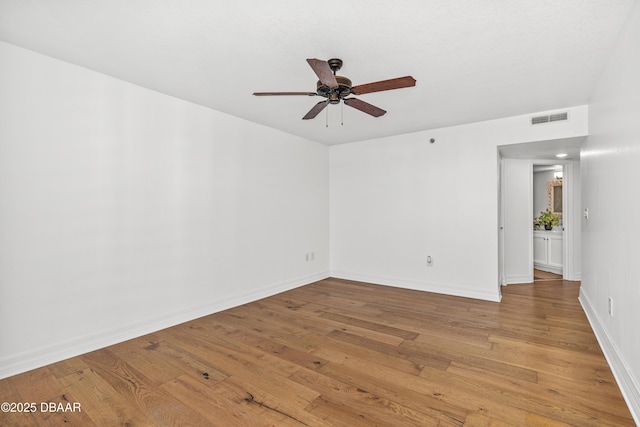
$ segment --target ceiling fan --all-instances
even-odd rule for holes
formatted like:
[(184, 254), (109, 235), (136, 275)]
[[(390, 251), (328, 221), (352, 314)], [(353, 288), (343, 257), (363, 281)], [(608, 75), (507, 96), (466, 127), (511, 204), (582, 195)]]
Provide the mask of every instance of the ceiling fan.
[(336, 72), (341, 68), (343, 63), (341, 59), (334, 58), (327, 61), (316, 59), (307, 59), (307, 61), (319, 79), (316, 92), (254, 92), (254, 96), (285, 96), (289, 95), (312, 96), (321, 96), (328, 99), (319, 102), (304, 116), (303, 120), (314, 119), (328, 104), (338, 104), (341, 100), (347, 105), (375, 117), (383, 116), (387, 111), (356, 98), (349, 98), (350, 95), (358, 95), (415, 86), (416, 81), (413, 77), (408, 76), (353, 86), (351, 80), (345, 77), (337, 76)]

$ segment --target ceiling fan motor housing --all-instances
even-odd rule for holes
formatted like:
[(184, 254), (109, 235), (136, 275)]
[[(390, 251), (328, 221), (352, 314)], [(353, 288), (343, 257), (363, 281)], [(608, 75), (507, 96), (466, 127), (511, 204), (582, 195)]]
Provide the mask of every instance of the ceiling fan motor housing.
[(351, 93), (352, 84), (351, 80), (345, 77), (339, 76), (334, 76), (338, 84), (337, 88), (332, 89), (325, 85), (320, 81), (317, 82), (317, 94), (324, 97), (328, 99), (330, 103), (335, 104), (339, 103), (341, 99), (347, 96)]

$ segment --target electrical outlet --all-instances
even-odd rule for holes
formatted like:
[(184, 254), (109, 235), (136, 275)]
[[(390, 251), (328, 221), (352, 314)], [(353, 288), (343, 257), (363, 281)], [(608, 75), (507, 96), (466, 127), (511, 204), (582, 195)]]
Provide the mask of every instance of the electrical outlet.
[(433, 257), (429, 255), (428, 257), (427, 255), (427, 266), (428, 266), (432, 267), (433, 265)]
[(310, 255), (310, 260), (313, 261), (315, 260), (315, 252), (311, 252)]
[(311, 254), (307, 253), (305, 255), (305, 260), (308, 261), (309, 261), (310, 257), (310, 255)]
[(610, 316), (613, 316), (613, 302), (611, 297), (609, 297), (608, 300), (608, 312)]

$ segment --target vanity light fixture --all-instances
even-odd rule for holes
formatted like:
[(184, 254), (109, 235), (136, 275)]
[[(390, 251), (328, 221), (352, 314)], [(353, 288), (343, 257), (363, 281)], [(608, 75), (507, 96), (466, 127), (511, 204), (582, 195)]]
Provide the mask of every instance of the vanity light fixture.
[(564, 158), (568, 156), (568, 154), (566, 153), (560, 153), (555, 156), (558, 158)]

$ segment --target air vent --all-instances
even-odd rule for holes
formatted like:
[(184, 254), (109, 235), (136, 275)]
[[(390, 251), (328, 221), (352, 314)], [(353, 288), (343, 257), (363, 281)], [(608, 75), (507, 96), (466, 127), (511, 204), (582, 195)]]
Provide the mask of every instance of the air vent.
[(532, 125), (540, 124), (549, 122), (549, 116), (540, 116), (538, 117), (534, 117), (531, 119)]
[(549, 115), (533, 117), (531, 119), (531, 125), (535, 125), (552, 122), (563, 121), (568, 120), (568, 115), (567, 111), (562, 113), (558, 113)]
[(568, 113), (566, 112), (563, 113), (553, 114), (549, 116), (549, 120), (550, 122), (567, 120), (568, 118)]

